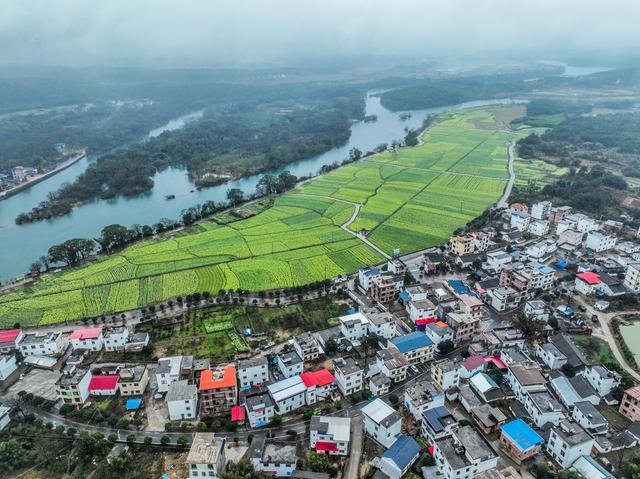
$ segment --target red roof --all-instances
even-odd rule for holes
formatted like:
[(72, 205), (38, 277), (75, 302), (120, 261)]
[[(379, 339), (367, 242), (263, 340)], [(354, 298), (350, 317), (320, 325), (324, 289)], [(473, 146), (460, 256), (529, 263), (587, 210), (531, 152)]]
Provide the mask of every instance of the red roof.
[(430, 317), (420, 318), (416, 320), (415, 321), (415, 325), (420, 326), (437, 322), (438, 318), (436, 316), (432, 316)]
[(333, 375), (326, 369), (322, 369), (318, 371), (310, 371), (302, 373), (300, 376), (306, 387), (310, 387), (314, 386), (319, 387), (325, 386), (334, 382), (335, 380)]
[(214, 389), (233, 388), (237, 387), (236, 376), (236, 368), (233, 366), (226, 366), (222, 372), (219, 369), (215, 371), (209, 369), (202, 371), (200, 378), (199, 391), (205, 391)]
[(21, 331), (20, 329), (14, 329), (10, 330), (4, 330), (0, 331), (0, 343), (4, 343), (15, 342), (16, 338), (20, 335)]
[(473, 371), (481, 366), (483, 366), (486, 362), (484, 357), (482, 356), (474, 356), (467, 359), (461, 363), (463, 367), (469, 371), (469, 372)]
[(496, 366), (501, 369), (507, 369), (507, 365), (497, 356), (489, 356), (484, 359), (488, 362), (491, 362)]
[(233, 406), (231, 409), (231, 420), (235, 422), (240, 421), (244, 421), (246, 416), (246, 413), (244, 407), (240, 406)]
[(335, 443), (331, 442), (318, 441), (315, 447), (316, 451), (323, 452), (336, 452), (339, 450)]
[(427, 448), (428, 453), (431, 455), (435, 454), (434, 453), (435, 447), (434, 445), (429, 445)]
[(119, 375), (100, 375), (98, 376), (93, 376), (89, 384), (89, 391), (106, 390), (113, 390), (117, 387), (119, 379)]
[(86, 328), (77, 330), (72, 333), (69, 338), (70, 340), (81, 339), (79, 340), (90, 339), (97, 339), (102, 332), (102, 327), (96, 327), (94, 328)]
[(577, 277), (591, 285), (598, 284), (600, 283), (600, 276), (598, 273), (592, 272), (584, 272), (576, 275)]

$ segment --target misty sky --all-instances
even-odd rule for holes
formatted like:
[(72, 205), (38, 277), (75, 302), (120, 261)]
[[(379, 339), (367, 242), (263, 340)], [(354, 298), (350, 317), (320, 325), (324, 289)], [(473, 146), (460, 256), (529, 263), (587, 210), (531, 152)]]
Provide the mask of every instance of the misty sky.
[(292, 58), (349, 55), (400, 55), (420, 58), (455, 55), (526, 51), (534, 55), (551, 57), (578, 52), (633, 54), (640, 50), (640, 0), (257, 0), (108, 0), (104, 1), (70, 0), (1, 0), (0, 5), (0, 63), (17, 63), (76, 65), (115, 65), (202, 66), (269, 64), (286, 61)]

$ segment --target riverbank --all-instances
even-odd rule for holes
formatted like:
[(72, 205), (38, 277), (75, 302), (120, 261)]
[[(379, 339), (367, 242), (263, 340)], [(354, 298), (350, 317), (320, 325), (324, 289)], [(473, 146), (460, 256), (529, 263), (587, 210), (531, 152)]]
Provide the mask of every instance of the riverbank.
[(25, 190), (65, 170), (87, 156), (87, 152), (85, 148), (81, 153), (70, 159), (60, 164), (54, 169), (42, 174), (31, 177), (26, 181), (16, 186), (0, 192), (0, 201), (4, 200)]

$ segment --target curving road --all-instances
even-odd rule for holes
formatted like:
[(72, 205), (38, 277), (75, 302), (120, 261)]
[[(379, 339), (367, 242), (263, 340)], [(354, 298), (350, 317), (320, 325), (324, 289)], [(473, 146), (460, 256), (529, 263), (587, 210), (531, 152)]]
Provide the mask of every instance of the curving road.
[(503, 195), (500, 200), (496, 204), (497, 209), (503, 209), (509, 206), (508, 200), (511, 194), (513, 186), (515, 182), (516, 177), (514, 169), (514, 165), (515, 157), (514, 150), (515, 144), (512, 140), (508, 145), (508, 154), (509, 158), (508, 165), (509, 179), (504, 191)]

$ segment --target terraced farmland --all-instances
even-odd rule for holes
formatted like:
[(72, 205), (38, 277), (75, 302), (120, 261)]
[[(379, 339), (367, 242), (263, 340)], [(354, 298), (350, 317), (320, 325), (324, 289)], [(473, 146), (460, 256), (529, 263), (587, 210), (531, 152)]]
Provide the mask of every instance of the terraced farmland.
[[(362, 266), (382, 262), (383, 256), (355, 236), (355, 232), (366, 230), (368, 240), (387, 253), (397, 248), (406, 253), (446, 241), (452, 232), (480, 214), (500, 196), (506, 183), (507, 142), (515, 137), (514, 133), (500, 130), (491, 109), (443, 113), (425, 134), (423, 145), (373, 156), (339, 169), (305, 184), (295, 191), (276, 198), (272, 207), (252, 217), (235, 221), (207, 221), (198, 226), (198, 231), (190, 234), (177, 234), (170, 238), (139, 243), (113, 256), (72, 271), (46, 276), (32, 289), (0, 296), (0, 326), (45, 324), (124, 311), (179, 295), (223, 289), (240, 288), (252, 291), (301, 285), (353, 272)], [(354, 214), (355, 202), (363, 206), (347, 232), (342, 227)]]

